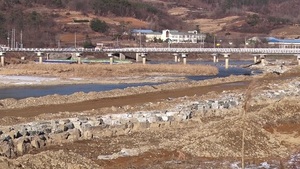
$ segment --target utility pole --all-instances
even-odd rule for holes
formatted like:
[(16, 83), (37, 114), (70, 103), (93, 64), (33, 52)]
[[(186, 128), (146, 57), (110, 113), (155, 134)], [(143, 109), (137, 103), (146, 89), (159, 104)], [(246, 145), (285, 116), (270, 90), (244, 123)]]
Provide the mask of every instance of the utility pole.
[(14, 29), (12, 29), (11, 42), (11, 48), (14, 48)]
[(8, 31), (7, 44), (8, 49), (10, 46), (10, 32)]
[(14, 27), (13, 31), (14, 35), (13, 33), (13, 48), (16, 48), (16, 38), (15, 34), (16, 36), (16, 31)]
[(141, 32), (139, 32), (140, 37), (139, 35), (140, 45), (140, 49), (141, 47)]
[(215, 34), (214, 37), (214, 49), (216, 45), (215, 39), (216, 41)]
[(21, 29), (20, 36), (20, 48), (23, 48), (23, 34)]
[(75, 48), (76, 50), (77, 37), (77, 32), (75, 32)]
[(58, 42), (58, 48), (60, 48), (60, 40), (59, 38), (57, 44)]
[(117, 48), (119, 48), (119, 44), (118, 35), (117, 38)]

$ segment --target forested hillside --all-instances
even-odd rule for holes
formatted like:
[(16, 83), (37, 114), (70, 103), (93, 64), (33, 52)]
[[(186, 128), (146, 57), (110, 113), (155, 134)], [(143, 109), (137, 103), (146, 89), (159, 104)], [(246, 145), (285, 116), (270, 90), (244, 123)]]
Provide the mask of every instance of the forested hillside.
[[(5, 44), (9, 43), (6, 37), (11, 37), (11, 29), (16, 29), (17, 33), (16, 37), (20, 37), (20, 33), (22, 29), (23, 45), (39, 47), (46, 46), (57, 46), (57, 41), (62, 40), (64, 36), (70, 36), (76, 32), (81, 39), (104, 37), (113, 39), (125, 32), (135, 28), (137, 29), (141, 28), (157, 30), (159, 31), (166, 28), (171, 29), (185, 30), (195, 28), (197, 24), (192, 20), (207, 18), (216, 19), (231, 16), (239, 16), (235, 24), (227, 24), (219, 30), (224, 31), (228, 31), (244, 33), (258, 33), (269, 34), (272, 30), (289, 25), (300, 23), (300, 11), (298, 10), (300, 6), (300, 1), (290, 0), (0, 0), (0, 44)], [(178, 8), (185, 9), (181, 14), (171, 14), (170, 11)]]
[[(136, 1), (120, 0), (0, 0), (0, 43), (5, 44), (10, 30), (13, 28), (23, 32), (23, 43), (25, 43), (29, 46), (36, 46), (55, 45), (57, 40), (56, 35), (62, 32), (74, 33), (76, 30), (79, 35), (83, 27), (79, 26), (74, 26), (74, 29), (70, 28), (71, 27), (68, 23), (60, 24), (55, 21), (61, 18), (66, 17), (72, 13), (67, 11), (74, 11), (80, 12), (80, 15), (87, 17), (90, 21), (92, 18), (103, 17), (132, 17), (146, 22), (150, 24), (152, 29), (156, 29), (158, 30), (172, 25), (177, 28), (182, 25), (180, 20), (175, 17), (170, 16), (163, 10), (157, 6), (146, 3)], [(107, 23), (108, 27), (114, 30), (120, 24), (111, 24)], [(62, 9), (66, 11), (64, 14), (58, 13), (52, 11)], [(106, 33), (106, 35), (110, 35), (110, 29), (99, 33)], [(74, 17), (74, 22), (85, 22), (81, 20), (75, 21)], [(64, 26), (64, 30), (60, 28)], [(147, 27), (139, 27), (143, 29)], [(85, 32), (86, 36), (89, 32)], [(114, 34), (119, 32), (114, 31)], [(124, 25), (127, 23), (121, 23)]]

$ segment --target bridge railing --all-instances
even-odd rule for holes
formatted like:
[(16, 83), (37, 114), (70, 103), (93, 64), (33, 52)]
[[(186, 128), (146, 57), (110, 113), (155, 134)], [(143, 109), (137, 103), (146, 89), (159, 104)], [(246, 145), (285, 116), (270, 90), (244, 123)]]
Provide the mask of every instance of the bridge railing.
[(294, 48), (109, 48), (105, 49), (85, 48), (0, 48), (0, 52), (36, 52), (53, 53), (57, 52), (80, 53), (100, 52), (109, 53), (241, 53), (262, 54), (300, 54), (300, 49)]

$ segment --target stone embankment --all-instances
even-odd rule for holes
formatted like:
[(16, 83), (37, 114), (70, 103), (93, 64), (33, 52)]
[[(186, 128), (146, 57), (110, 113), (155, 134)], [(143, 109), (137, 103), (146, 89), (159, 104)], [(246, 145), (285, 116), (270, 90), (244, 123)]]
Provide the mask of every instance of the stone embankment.
[[(217, 99), (213, 100), (185, 101), (180, 105), (175, 105), (172, 109), (161, 111), (143, 111), (130, 113), (116, 114), (112, 114), (95, 117), (77, 117), (64, 119), (33, 122), (11, 126), (0, 126), (0, 155), (11, 158), (22, 155), (34, 148), (38, 149), (45, 146), (80, 140), (116, 135), (124, 135), (139, 130), (143, 130), (155, 127), (159, 127), (165, 125), (169, 125), (170, 123), (186, 121), (196, 116), (215, 116), (219, 114), (225, 113), (232, 108), (240, 108), (245, 98), (243, 94), (224, 93)], [(279, 98), (291, 96), (300, 96), (300, 82), (296, 81), (291, 81), (285, 85), (277, 86), (273, 84), (271, 87), (276, 89), (265, 90), (254, 97), (259, 99), (264, 97), (277, 99)], [(283, 86), (284, 90), (281, 89)]]
[(193, 102), (183, 105), (177, 105), (173, 110), (159, 111), (137, 112), (133, 113), (113, 114), (96, 117), (79, 117), (64, 119), (44, 121), (37, 122), (33, 122), (11, 126), (0, 126), (0, 155), (11, 158), (22, 155), (32, 148), (40, 148), (48, 145), (74, 141), (78, 140), (89, 139), (96, 137), (126, 134), (131, 132), (148, 128), (157, 127), (175, 122), (185, 121), (186, 120), (191, 119), (196, 112), (200, 112), (207, 113), (211, 110), (229, 108), (237, 106), (241, 101), (242, 96), (235, 96), (234, 94), (230, 94), (223, 97), (219, 100), (212, 100)]

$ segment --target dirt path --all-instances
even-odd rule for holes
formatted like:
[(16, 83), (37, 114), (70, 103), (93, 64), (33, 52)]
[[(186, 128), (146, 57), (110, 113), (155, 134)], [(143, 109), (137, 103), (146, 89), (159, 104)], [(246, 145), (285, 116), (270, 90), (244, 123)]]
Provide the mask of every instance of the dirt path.
[(118, 107), (128, 105), (132, 106), (148, 102), (153, 102), (158, 101), (163, 99), (197, 95), (200, 96), (213, 91), (219, 93), (225, 90), (246, 89), (250, 81), (246, 81), (244, 82), (235, 82), (204, 86), (184, 88), (180, 89), (160, 91), (142, 94), (133, 95), (118, 97), (98, 99), (96, 100), (90, 100), (77, 103), (69, 103), (65, 104), (51, 105), (35, 106), (17, 109), (8, 109), (0, 110), (0, 118), (7, 116), (26, 117), (31, 117), (36, 116), (40, 114), (47, 113), (55, 113), (67, 111), (72, 112), (76, 112), (95, 109), (114, 106)]

